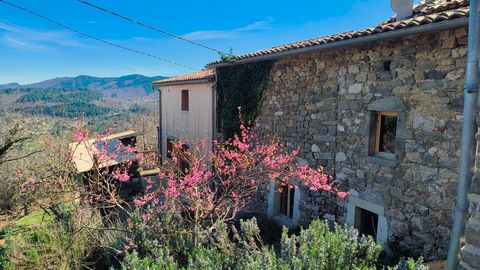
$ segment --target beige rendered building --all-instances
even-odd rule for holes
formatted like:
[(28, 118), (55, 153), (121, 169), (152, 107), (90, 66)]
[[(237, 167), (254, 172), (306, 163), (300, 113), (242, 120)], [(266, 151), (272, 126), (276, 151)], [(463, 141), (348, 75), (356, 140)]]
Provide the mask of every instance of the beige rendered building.
[(213, 89), (215, 82), (215, 73), (213, 69), (206, 69), (193, 73), (165, 79), (153, 82), (152, 85), (159, 88), (160, 96), (159, 139), (159, 151), (162, 158), (170, 157), (169, 150), (173, 141), (178, 140), (184, 141), (190, 149), (194, 149), (195, 144), (202, 140), (206, 141), (205, 150), (211, 149), (212, 143), (216, 133), (215, 128), (215, 92)]

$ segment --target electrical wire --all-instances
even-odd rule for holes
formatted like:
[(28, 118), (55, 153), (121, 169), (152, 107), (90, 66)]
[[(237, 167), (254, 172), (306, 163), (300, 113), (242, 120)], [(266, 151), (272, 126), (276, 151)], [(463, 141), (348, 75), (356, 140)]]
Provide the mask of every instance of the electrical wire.
[(204, 45), (177, 35), (174, 34), (147, 24), (133, 19), (115, 12), (99, 6), (83, 0), (76, 0), (84, 4), (104, 12), (123, 19), (135, 24), (142, 26), (161, 33), (167, 35), (171, 37), (203, 48), (222, 54), (228, 55), (230, 55), (226, 53), (217, 49)]
[(75, 29), (40, 14), (22, 7), (4, 0), (0, 0), (0, 2), (11, 6), (22, 11), (43, 19), (51, 23), (79, 34), (86, 37), (108, 45), (112, 46), (128, 51), (149, 57), (165, 62), (182, 67), (188, 69), (193, 70), (197, 70), (193, 68), (186, 65), (181, 64), (174, 61), (170, 60), (134, 49), (133, 49), (105, 40), (83, 32), (79, 30)]

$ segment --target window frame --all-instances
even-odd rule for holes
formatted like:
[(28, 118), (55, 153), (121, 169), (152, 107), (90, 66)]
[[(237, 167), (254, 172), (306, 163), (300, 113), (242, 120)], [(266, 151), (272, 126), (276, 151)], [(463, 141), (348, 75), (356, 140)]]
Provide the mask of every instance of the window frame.
[[(301, 189), (299, 184), (297, 180), (293, 180), (287, 184), (292, 187), (287, 192), (291, 191), (293, 195), (290, 202), (286, 202), (290, 205), (290, 212), (285, 215), (280, 212), (279, 206), (280, 194), (279, 190), (282, 186), (272, 179), (269, 184), (269, 191), (267, 197), (267, 207), (266, 212), (267, 216), (273, 219), (277, 223), (286, 226), (290, 228), (296, 228), (299, 224), (301, 216), (300, 204), (301, 204), (303, 197)], [(290, 218), (287, 214), (291, 213)]]
[[(400, 98), (396, 97), (388, 97), (383, 99), (375, 100), (367, 106), (366, 120), (365, 145), (365, 152), (367, 159), (371, 162), (384, 166), (397, 167), (405, 155), (405, 139), (408, 138), (408, 131), (406, 128), (407, 117), (406, 108)], [(378, 151), (379, 147), (379, 133), (382, 129), (379, 129), (378, 113), (382, 113), (379, 115), (395, 114), (397, 117), (397, 122), (395, 136), (395, 149), (394, 153), (380, 152)]]
[[(356, 206), (355, 209), (355, 222), (354, 227), (357, 228), (357, 229), (360, 234), (373, 236), (372, 237), (375, 239), (377, 239), (379, 227), (379, 214), (358, 206)], [(365, 220), (367, 214), (376, 216), (376, 223), (369, 225), (373, 227), (373, 234), (370, 234), (366, 232), (366, 226), (370, 226), (365, 224), (367, 223), (365, 222), (370, 222)]]
[(385, 203), (379, 198), (372, 194), (368, 197), (371, 199), (367, 201), (366, 198), (360, 198), (360, 194), (355, 190), (350, 190), (351, 194), (348, 199), (346, 206), (347, 210), (345, 223), (356, 228), (361, 222), (359, 213), (358, 209), (362, 209), (370, 212), (376, 214), (378, 218), (376, 226), (376, 236), (374, 239), (378, 243), (383, 244), (387, 243), (389, 232), (389, 228), (387, 223), (387, 219), (385, 215)]
[(182, 112), (188, 112), (189, 110), (189, 90), (187, 89), (183, 89), (185, 90), (181, 90), (181, 108)]
[[(394, 158), (396, 154), (380, 151), (381, 134), (382, 128), (382, 124), (381, 117), (384, 116), (392, 116), (396, 117), (397, 122), (396, 125), (395, 130), (397, 130), (398, 124), (398, 117), (399, 113), (397, 112), (392, 112), (376, 111), (375, 120), (374, 118), (376, 128), (375, 133), (375, 140), (374, 147), (373, 151), (374, 155), (383, 156), (387, 158), (389, 157)], [(397, 134), (395, 134), (395, 139), (396, 141)]]
[[(295, 200), (295, 186), (289, 184), (280, 188), (282, 188), (282, 191), (277, 194), (275, 202), (275, 211), (277, 216), (282, 216), (291, 220), (293, 220), (295, 207), (294, 208)], [(283, 213), (282, 200), (282, 194), (283, 194), (286, 193), (286, 213)]]

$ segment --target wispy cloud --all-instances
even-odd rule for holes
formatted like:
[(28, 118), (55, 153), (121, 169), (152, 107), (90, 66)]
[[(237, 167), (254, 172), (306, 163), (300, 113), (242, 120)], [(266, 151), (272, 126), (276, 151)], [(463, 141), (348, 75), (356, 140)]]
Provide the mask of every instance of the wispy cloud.
[(258, 31), (267, 29), (271, 27), (273, 20), (270, 16), (267, 20), (255, 22), (251, 24), (238, 28), (227, 30), (213, 30), (197, 31), (186, 34), (183, 37), (188, 39), (195, 40), (223, 39), (231, 39), (238, 38), (242, 34), (246, 34), (244, 33)]
[(33, 51), (50, 50), (52, 46), (50, 45), (57, 45), (73, 47), (90, 47), (78, 41), (73, 34), (66, 31), (39, 31), (26, 28), (4, 21), (0, 21), (0, 40), (6, 45), (15, 48), (25, 50)]

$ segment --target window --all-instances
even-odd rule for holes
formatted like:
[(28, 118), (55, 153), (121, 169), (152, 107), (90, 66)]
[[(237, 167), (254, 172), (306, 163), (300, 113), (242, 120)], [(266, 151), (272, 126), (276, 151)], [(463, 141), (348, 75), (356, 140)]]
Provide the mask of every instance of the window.
[(389, 233), (387, 224), (387, 220), (385, 216), (385, 208), (379, 203), (377, 195), (374, 192), (368, 195), (372, 201), (377, 201), (375, 203), (364, 200), (356, 196), (359, 193), (353, 189), (352, 192), (348, 199), (347, 208), (346, 224), (350, 225), (358, 229), (359, 232), (364, 235), (371, 235), (376, 242), (381, 243), (386, 243), (388, 238)]
[(188, 152), (189, 148), (188, 145), (184, 144), (183, 143), (181, 151), (178, 150), (180, 149), (174, 150), (174, 142), (178, 140), (174, 139), (167, 139), (167, 155), (166, 153), (167, 158), (172, 159), (173, 155), (174, 155), (179, 159), (179, 163), (180, 169), (183, 173), (187, 173), (190, 169), (190, 165), (188, 161), (189, 157), (185, 154), (182, 152)]
[(189, 90), (182, 90), (181, 95), (181, 105), (182, 111), (189, 111)]
[[(187, 174), (190, 170), (190, 164), (188, 160), (189, 158), (190, 157), (185, 154), (180, 154), (180, 169), (183, 174)], [(182, 146), (182, 151), (185, 153), (189, 151), (189, 149), (188, 145), (184, 144)]]
[(167, 155), (166, 153), (167, 158), (171, 158), (170, 159), (172, 158), (173, 146), (173, 140), (171, 139), (167, 139)]
[(407, 117), (406, 108), (400, 98), (396, 97), (387, 97), (385, 98), (376, 100), (370, 103), (367, 107), (366, 121), (367, 127), (365, 148), (368, 161), (384, 166), (397, 167), (405, 155), (405, 141), (408, 130), (406, 129)]
[(391, 71), (391, 67), (392, 61), (390, 60), (386, 60), (388, 61), (384, 61), (383, 64), (383, 70), (386, 71)]
[(286, 185), (288, 186), (281, 187), (281, 191), (278, 195), (277, 207), (278, 215), (282, 215), (287, 217), (291, 219), (293, 219), (293, 214), (295, 195), (295, 187), (290, 185)]
[(374, 130), (372, 140), (369, 151), (369, 155), (378, 155), (386, 157), (394, 157), (396, 148), (396, 140), (398, 113), (394, 112), (372, 112), (371, 122), (371, 126)]
[(362, 208), (358, 207), (356, 207), (355, 214), (355, 222), (354, 226), (358, 229), (360, 234), (372, 236), (375, 240), (377, 238), (378, 224), (379, 217), (378, 214), (372, 212)]

